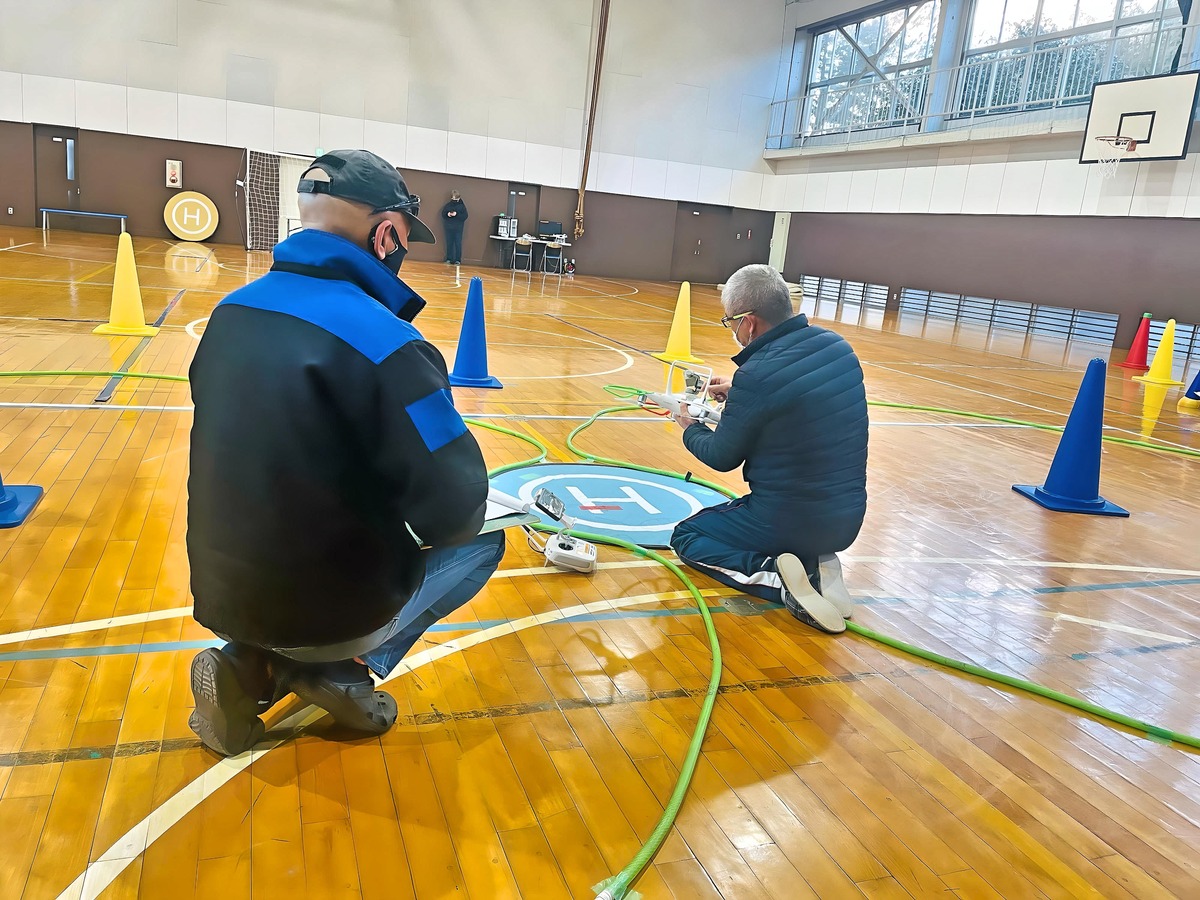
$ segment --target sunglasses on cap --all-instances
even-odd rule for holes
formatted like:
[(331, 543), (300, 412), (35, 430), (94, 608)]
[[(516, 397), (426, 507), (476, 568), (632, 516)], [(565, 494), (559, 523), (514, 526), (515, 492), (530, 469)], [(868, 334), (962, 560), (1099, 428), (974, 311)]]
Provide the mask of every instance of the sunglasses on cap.
[(410, 194), (408, 199), (399, 203), (375, 208), (372, 209), (372, 214), (376, 214), (384, 212), (400, 211), (415, 216), (419, 215), (421, 199), (417, 194)]

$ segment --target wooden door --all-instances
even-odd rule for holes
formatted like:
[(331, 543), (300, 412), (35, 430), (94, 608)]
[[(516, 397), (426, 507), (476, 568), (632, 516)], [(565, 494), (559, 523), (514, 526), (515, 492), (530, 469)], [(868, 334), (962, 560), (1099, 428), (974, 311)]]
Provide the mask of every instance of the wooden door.
[(675, 238), (672, 256), (671, 277), (672, 281), (687, 281), (704, 284), (720, 284), (731, 271), (726, 271), (728, 264), (722, 257), (729, 251), (721, 249), (725, 243), (733, 239), (731, 228), (732, 210), (726, 207), (680, 202), (677, 206)]

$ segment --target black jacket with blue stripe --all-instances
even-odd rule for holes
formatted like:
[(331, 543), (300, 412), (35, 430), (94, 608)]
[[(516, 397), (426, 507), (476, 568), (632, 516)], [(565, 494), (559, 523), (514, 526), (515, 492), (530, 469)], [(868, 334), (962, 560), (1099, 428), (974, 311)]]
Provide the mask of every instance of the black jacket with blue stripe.
[(190, 369), (195, 412), (192, 432), (187, 542), (197, 622), (241, 642), (280, 648), (327, 645), (360, 637), (382, 627), (396, 615), (424, 579), (424, 561), (413, 532), (434, 547), (465, 543), (477, 534), (484, 517), (488, 478), (480, 449), (453, 405), (444, 359), (410, 322), (425, 302), (370, 254), (336, 235), (306, 229), (276, 246), (273, 271), (226, 297), (212, 313)]
[(699, 423), (684, 430), (685, 447), (703, 463), (719, 471), (729, 471), (744, 463), (743, 475), (751, 488), (750, 505), (767, 523), (782, 527), (820, 527), (821, 521), (856, 521), (861, 526), (866, 507), (866, 470), (868, 439), (867, 407), (861, 366), (850, 344), (834, 332), (809, 323), (802, 313), (765, 332), (732, 359), (738, 365), (719, 424), (714, 431)]

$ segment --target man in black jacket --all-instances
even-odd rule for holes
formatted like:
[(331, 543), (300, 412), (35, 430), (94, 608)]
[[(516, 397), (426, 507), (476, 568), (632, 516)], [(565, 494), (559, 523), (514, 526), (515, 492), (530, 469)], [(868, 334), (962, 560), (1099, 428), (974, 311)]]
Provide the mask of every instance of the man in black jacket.
[(396, 276), (410, 241), (435, 242), (398, 170), (367, 150), (334, 151), (317, 159), (298, 184), (302, 230), (276, 246), (272, 271), (229, 296), (214, 309), (189, 371), (195, 410), (192, 434), (187, 537), (196, 620), (231, 643), (220, 650), (203, 650), (192, 662), (192, 687), (197, 706), (188, 723), (206, 745), (225, 756), (246, 751), (263, 736), (261, 713), (289, 689), (355, 730), (380, 734), (396, 720), (396, 704), (387, 693), (376, 692), (368, 670), (385, 677), (431, 624), (472, 598), (499, 564), (504, 548), (502, 532), (481, 535), (488, 481), (481, 451), (453, 405), (443, 358), (410, 323), (425, 302)]
[(462, 241), (465, 224), (468, 218), (468, 212), (458, 190), (452, 190), (450, 199), (441, 210), (446, 246), (445, 262), (450, 264), (459, 265), (462, 259)]
[(687, 449), (710, 468), (727, 472), (742, 464), (751, 490), (746, 496), (702, 510), (678, 525), (670, 542), (681, 560), (725, 584), (762, 598), (783, 602), (798, 620), (831, 634), (843, 631), (852, 609), (836, 553), (847, 548), (858, 535), (866, 510), (867, 411), (861, 366), (850, 345), (837, 334), (809, 323), (804, 315), (794, 315), (787, 285), (778, 271), (766, 265), (750, 265), (731, 276), (722, 293), (725, 325), (743, 350), (732, 359), (739, 367), (732, 380), (713, 378), (709, 394), (726, 405), (715, 431), (685, 416), (678, 417)]

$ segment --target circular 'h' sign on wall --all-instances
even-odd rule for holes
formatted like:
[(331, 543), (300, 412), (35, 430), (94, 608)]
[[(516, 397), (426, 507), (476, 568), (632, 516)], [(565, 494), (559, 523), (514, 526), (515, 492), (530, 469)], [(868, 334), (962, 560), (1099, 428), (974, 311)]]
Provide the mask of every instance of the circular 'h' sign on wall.
[(217, 208), (211, 199), (200, 193), (192, 191), (186, 191), (175, 195), (167, 203), (164, 209), (164, 218), (166, 226), (177, 238), (187, 241), (202, 241), (212, 236), (218, 226), (219, 216)]

